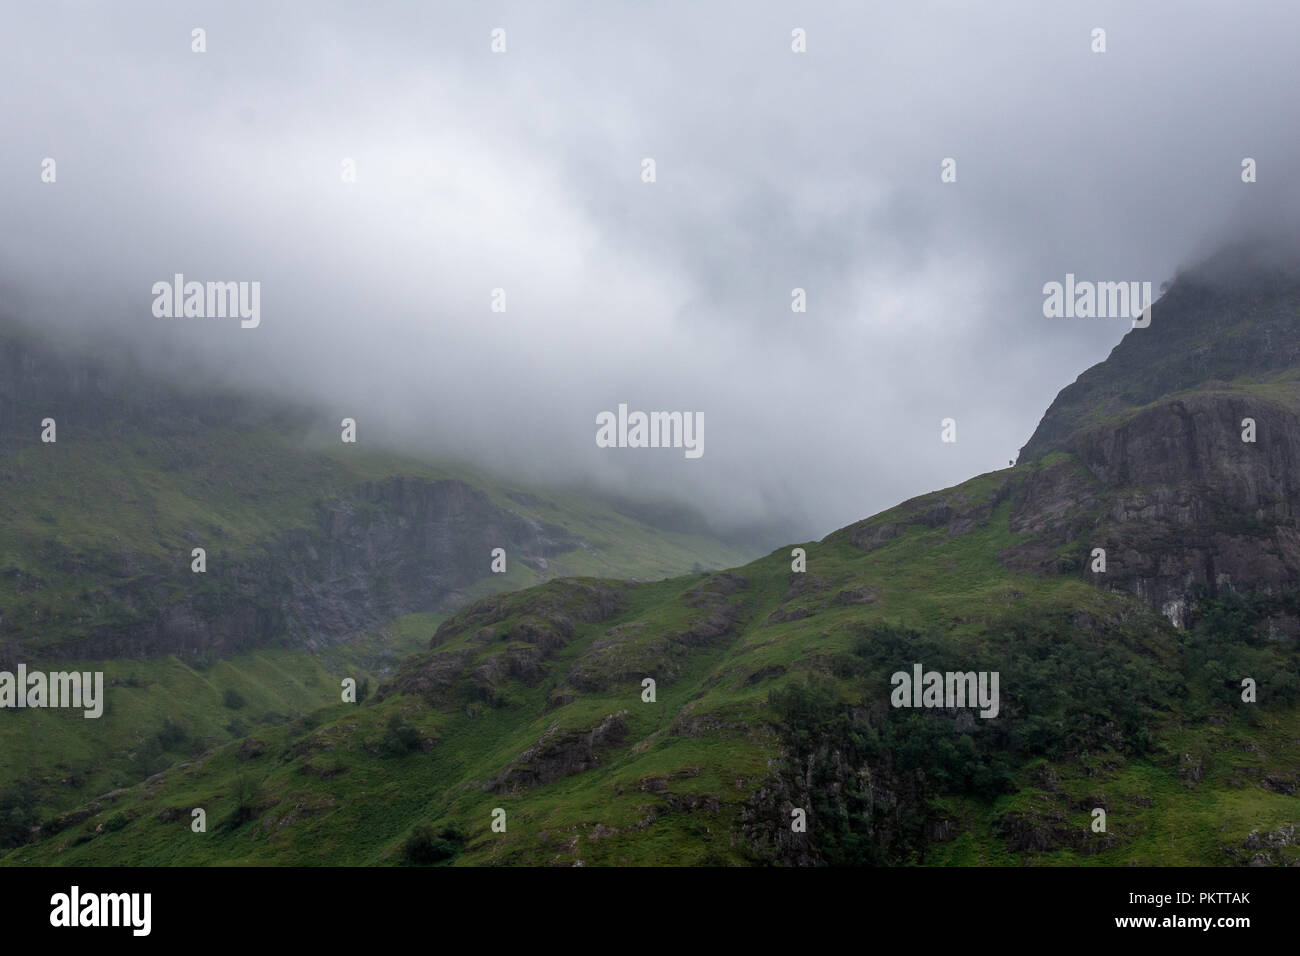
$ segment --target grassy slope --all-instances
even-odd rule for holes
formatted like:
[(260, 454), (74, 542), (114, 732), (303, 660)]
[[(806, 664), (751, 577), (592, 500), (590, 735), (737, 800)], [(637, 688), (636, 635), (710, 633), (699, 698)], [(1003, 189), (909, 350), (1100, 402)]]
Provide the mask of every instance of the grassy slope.
[[(1075, 577), (1024, 578), (1003, 570), (995, 556), (1012, 542), (1005, 504), (973, 531), (957, 536), (918, 524), (874, 551), (861, 552), (840, 535), (808, 545), (809, 571), (836, 589), (868, 584), (877, 595), (873, 604), (837, 606), (812, 593), (783, 600), (793, 581), (786, 549), (738, 569), (748, 584), (733, 597), (745, 611), (745, 623), (733, 637), (690, 653), (675, 680), (659, 682), (657, 703), (641, 703), (639, 678), (554, 708), (547, 701), (579, 659), (608, 663), (663, 660), (659, 638), (682, 627), (692, 615), (682, 598), (707, 579), (697, 575), (631, 588), (626, 609), (609, 621), (579, 627), (537, 686), (508, 682), (499, 707), (432, 706), (422, 698), (402, 694), (358, 706), (331, 705), (304, 722), (257, 730), (266, 754), (245, 762), (231, 743), (104, 803), (84, 821), (7, 856), (5, 863), (200, 864), (235, 862), (291, 864), (397, 863), (413, 826), (454, 822), (466, 833), (457, 864), (507, 863), (664, 864), (739, 862), (747, 857), (730, 839), (745, 801), (769, 777), (779, 744), (770, 691), (825, 674), (846, 702), (879, 699), (889, 687), (833, 674), (868, 622), (897, 623), (936, 634), (964, 660), (1005, 659), (1006, 645), (997, 622), (1068, 610), (1103, 620), (1106, 658), (1140, 667), (1153, 686), (1178, 667), (1181, 638), (1129, 599), (1096, 590)], [(1294, 707), (1247, 710), (1208, 702), (1191, 699), (1152, 717), (1153, 748), (1138, 760), (1103, 747), (1073, 758), (1033, 760), (1016, 768), (1013, 791), (991, 800), (951, 794), (940, 801), (961, 832), (952, 842), (934, 844), (921, 862), (939, 864), (1082, 863), (1223, 864), (1253, 829), (1271, 830), (1297, 821), (1297, 800), (1259, 785), (1263, 776), (1293, 774), (1300, 761), (1300, 717)], [(483, 786), (551, 727), (585, 729), (624, 709), (630, 732), (625, 741), (600, 753), (601, 766), (517, 794), (490, 794)], [(1109, 810), (1109, 838), (1096, 853), (1067, 849), (1024, 855), (1011, 851), (996, 826), (1009, 813), (1055, 810), (1082, 833), (1099, 798)], [(393, 713), (417, 729), (425, 745), (403, 757), (384, 757), (380, 746)], [(234, 813), (240, 788), (255, 790), (252, 819), (228, 830), (218, 824)], [(1001, 484), (1001, 472), (948, 491), (977, 502)], [(632, 624), (613, 659), (592, 644), (620, 624)], [(1188, 751), (1204, 758), (1205, 779), (1190, 784), (1179, 769)], [(803, 604), (812, 616), (769, 625), (771, 612)], [(208, 811), (209, 833), (189, 832), (189, 809), (200, 805)], [(490, 812), (499, 806), (509, 813), (506, 834), (489, 830)], [(1016, 668), (1004, 665), (1003, 701), (1016, 697)], [(429, 652), (446, 655), (473, 644), (468, 635)], [(95, 833), (116, 812), (124, 828)], [(896, 520), (914, 501), (872, 521)], [(1069, 705), (1050, 719), (1072, 720)], [(492, 625), (503, 634), (515, 617)]]
[[(461, 480), (484, 492), (495, 504), (544, 523), (561, 525), (588, 545), (558, 556), (543, 573), (513, 561), (506, 575), (485, 575), (475, 593), (528, 586), (558, 575), (601, 573), (651, 580), (701, 567), (724, 567), (744, 559), (745, 554), (708, 536), (659, 532), (584, 495), (518, 487), (461, 465), (438, 465), (340, 443), (314, 446), (267, 428), (231, 429), (160, 438), (134, 433), (109, 441), (61, 434), (57, 445), (27, 444), (0, 461), (6, 482), (0, 504), (0, 613), (37, 645), (113, 624), (132, 612), (102, 597), (97, 569), (118, 564), (123, 553), (168, 559), (187, 554), (197, 539), (234, 551), (252, 549), (275, 533), (311, 522), (315, 502), (342, 494), (360, 483), (396, 476)], [(311, 712), (337, 698), (340, 671), (378, 681), (402, 657), (427, 641), (439, 618), (412, 614), (385, 633), (318, 658), (303, 650), (275, 649), (240, 656), (199, 673), (193, 660), (85, 662), (83, 669), (104, 669), (106, 684), (136, 676), (145, 689), (118, 687), (108, 693), (114, 713), (95, 721), (51, 711), (0, 711), (0, 788), (19, 782), (36, 794), (44, 812), (62, 811), (106, 790), (136, 782), (146, 762), (138, 753), (169, 716), (209, 747), (234, 738), (226, 728), (234, 715), (248, 723)], [(227, 687), (248, 698), (248, 710), (236, 716), (219, 703)], [(67, 669), (76, 662), (46, 662), (38, 654), (23, 658), (31, 670)], [(87, 609), (75, 622), (55, 614), (68, 606)]]
[[(176, 657), (136, 660), (29, 662), (29, 670), (103, 671), (106, 702), (101, 718), (87, 720), (79, 710), (0, 710), (0, 745), (6, 757), (0, 764), (0, 789), (14, 784), (36, 797), (44, 816), (71, 809), (107, 791), (131, 785), (181, 759), (322, 708), (340, 699), (342, 678), (349, 677), (375, 688), (404, 657), (424, 644), (442, 617), (435, 614), (415, 614), (396, 620), (389, 628), (350, 644), (311, 651), (271, 647), (217, 661), (182, 660)], [(153, 742), (168, 721), (184, 729), (186, 738), (162, 751)], [(237, 706), (227, 706), (224, 695), (231, 690), (243, 701)]]

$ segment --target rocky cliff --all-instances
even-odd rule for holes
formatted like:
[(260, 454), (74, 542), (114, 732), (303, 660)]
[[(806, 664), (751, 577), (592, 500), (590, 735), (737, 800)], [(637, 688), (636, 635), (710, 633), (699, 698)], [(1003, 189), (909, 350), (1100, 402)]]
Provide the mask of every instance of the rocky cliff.
[(563, 528), (547, 527), (493, 505), (485, 494), (458, 480), (432, 481), (397, 477), (360, 486), (348, 497), (318, 503), (315, 523), (274, 535), (251, 552), (210, 550), (205, 574), (191, 574), (189, 552), (181, 551), (169, 566), (144, 557), (120, 568), (118, 574), (100, 584), (102, 599), (114, 605), (113, 621), (82, 636), (45, 645), (41, 652), (59, 657), (106, 658), (165, 654), (222, 656), (273, 643), (310, 648), (349, 640), (410, 612), (447, 611), (464, 599), (466, 590), (487, 576), (492, 548), (506, 548), (508, 559), (536, 569), (545, 568), (547, 559), (578, 544)]
[[(1198, 594), (1216, 594), (1221, 588), (1277, 594), (1300, 585), (1300, 319), (1300, 275), (1271, 246), (1232, 247), (1180, 276), (1154, 306), (1151, 327), (1131, 330), (1108, 358), (1059, 394), (1021, 454), (1021, 463), (1041, 465), (1013, 496), (1013, 527), (1034, 537), (1007, 557), (1013, 565), (1047, 571), (1076, 570), (1101, 587), (1133, 593), (1180, 625)], [(1092, 571), (1092, 549), (1106, 550), (1106, 572)], [(1297, 622), (1283, 616), (1274, 623), (1294, 634)]]

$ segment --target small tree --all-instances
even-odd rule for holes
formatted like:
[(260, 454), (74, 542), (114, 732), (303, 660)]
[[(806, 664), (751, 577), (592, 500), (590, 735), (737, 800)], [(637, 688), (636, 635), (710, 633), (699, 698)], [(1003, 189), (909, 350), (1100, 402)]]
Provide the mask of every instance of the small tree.
[(454, 824), (449, 824), (436, 834), (430, 826), (421, 824), (414, 829), (403, 846), (403, 854), (408, 862), (417, 865), (428, 865), (451, 859), (460, 852), (461, 830)]
[(410, 724), (403, 721), (400, 714), (395, 713), (390, 716), (387, 730), (381, 743), (381, 749), (385, 756), (398, 757), (404, 756), (417, 748), (420, 742), (420, 736), (418, 730)]

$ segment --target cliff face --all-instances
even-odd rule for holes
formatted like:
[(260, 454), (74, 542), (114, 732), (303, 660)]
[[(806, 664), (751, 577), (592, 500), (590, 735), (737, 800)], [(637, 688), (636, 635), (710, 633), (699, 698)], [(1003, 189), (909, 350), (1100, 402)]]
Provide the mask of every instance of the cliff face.
[[(1256, 251), (1233, 250), (1180, 278), (1154, 308), (1151, 327), (1131, 330), (1105, 362), (1089, 370), (1058, 396), (1022, 453), (1021, 461), (1040, 466), (1013, 497), (1013, 529), (1037, 538), (1006, 556), (1010, 565), (1046, 571), (1073, 570), (1074, 562), (1057, 553), (1070, 544), (1106, 550), (1107, 571), (1094, 574), (1087, 559), (1080, 572), (1102, 587), (1134, 593), (1181, 625), (1195, 594), (1225, 588), (1272, 593), (1300, 587), (1300, 279)], [(1295, 621), (1280, 618), (1276, 623), (1294, 634)], [(1048, 457), (1063, 452), (1065, 463)]]
[(201, 576), (190, 571), (188, 552), (178, 553), (175, 565), (165, 567), (145, 558), (128, 564), (103, 587), (103, 599), (118, 606), (118, 619), (81, 637), (49, 645), (43, 651), (62, 657), (112, 658), (164, 654), (225, 656), (243, 649), (279, 642), (306, 648), (341, 642), (365, 633), (405, 613), (448, 610), (464, 598), (464, 591), (488, 574), (492, 548), (506, 548), (507, 560), (542, 570), (548, 558), (578, 544), (567, 533), (495, 507), (485, 494), (459, 481), (424, 481), (399, 477), (360, 486), (350, 497), (319, 504), (314, 526), (289, 530), (264, 542), (254, 554), (209, 550), (207, 571)]

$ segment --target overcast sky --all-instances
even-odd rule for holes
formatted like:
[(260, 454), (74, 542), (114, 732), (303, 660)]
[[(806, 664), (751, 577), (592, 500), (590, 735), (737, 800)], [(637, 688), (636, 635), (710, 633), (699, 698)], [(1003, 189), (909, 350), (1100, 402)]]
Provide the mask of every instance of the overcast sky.
[[(1016, 456), (1057, 391), (1109, 352), (1129, 326), (1123, 319), (1045, 319), (1042, 285), (1065, 278), (1162, 281), (1266, 211), (1292, 208), (1299, 162), (1295, 52), (1300, 6), (1275, 2), (1014, 3), (562, 2), (56, 3), (9, 4), (0, 38), (0, 284), (34, 321), (107, 328), (165, 364), (170, 349), (202, 356), (242, 385), (282, 390), (320, 405), (323, 417), (355, 416), (362, 441), (403, 439), (440, 454), (465, 457), (524, 481), (593, 481), (626, 493), (671, 495), (725, 523), (777, 525), (787, 540), (808, 540), (909, 498), (1003, 466)], [(596, 448), (596, 415), (618, 407), (704, 412), (706, 452)], [(261, 282), (261, 323), (153, 316), (151, 285), (180, 271), (187, 279)], [(1242, 158), (1257, 160), (1259, 183), (1241, 182)], [(940, 421), (957, 419), (957, 443), (940, 442)], [(793, 288), (806, 289), (807, 313), (791, 312)], [(944, 158), (956, 159), (957, 182), (940, 182)], [(41, 182), (43, 158), (56, 159), (57, 182)], [(506, 312), (490, 311), (492, 289), (506, 289)], [(807, 53), (791, 52), (793, 29), (806, 30)], [(206, 53), (191, 52), (193, 28), (206, 30)], [(642, 182), (642, 159), (655, 159), (657, 182)], [(504, 28), (506, 52), (491, 52), (493, 29)], [(354, 160), (357, 182), (342, 182), (343, 160)], [(1092, 52), (1096, 27), (1105, 29), (1106, 53)]]

